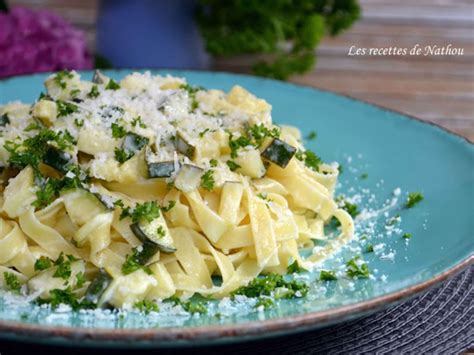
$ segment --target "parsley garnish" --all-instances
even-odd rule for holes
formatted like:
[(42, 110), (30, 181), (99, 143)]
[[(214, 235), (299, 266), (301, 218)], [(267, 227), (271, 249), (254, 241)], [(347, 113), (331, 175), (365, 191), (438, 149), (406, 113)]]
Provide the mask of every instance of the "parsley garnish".
[(319, 280), (322, 281), (332, 281), (337, 280), (337, 276), (335, 275), (334, 271), (321, 270)]
[(237, 169), (241, 167), (240, 165), (236, 163), (232, 160), (230, 160), (226, 161), (226, 163), (227, 165), (231, 171), (235, 171)]
[(306, 137), (307, 140), (313, 140), (317, 138), (317, 133), (315, 131), (311, 131)]
[(366, 251), (367, 253), (374, 252), (374, 248), (372, 244), (368, 244), (370, 245), (367, 245), (367, 247)]
[(304, 162), (305, 166), (317, 172), (319, 168), (319, 164), (320, 166), (322, 164), (322, 160), (313, 152), (309, 150), (305, 150), (305, 151), (298, 150), (295, 155), (296, 158), (301, 161)]
[(73, 113), (78, 112), (79, 108), (77, 105), (65, 101), (59, 100), (56, 101), (58, 112), (57, 117), (60, 117), (67, 116)]
[(215, 159), (210, 159), (209, 163), (211, 167), (216, 167), (218, 165), (218, 161)]
[(112, 133), (112, 137), (117, 139), (120, 138), (124, 137), (127, 133), (126, 129), (122, 126), (116, 123), (112, 123), (111, 126)]
[(94, 303), (86, 301), (78, 301), (77, 297), (69, 286), (65, 289), (54, 289), (49, 292), (51, 298), (47, 299), (38, 298), (36, 303), (40, 305), (45, 304), (49, 304), (53, 309), (58, 307), (61, 304), (69, 305), (73, 310), (88, 309), (92, 309), (97, 307)]
[(137, 117), (133, 119), (131, 123), (133, 127), (136, 127), (138, 125), (139, 127), (144, 129), (148, 127), (142, 122), (141, 117), (142, 116), (137, 116)]
[(71, 270), (71, 260), (68, 255), (67, 260), (66, 261), (62, 252), (58, 257), (54, 263), (54, 265), (58, 267), (53, 275), (53, 277), (57, 278), (61, 278), (65, 280), (68, 280), (71, 275), (72, 271)]
[(406, 233), (401, 236), (405, 239), (411, 239), (412, 235), (411, 233)]
[(56, 84), (63, 89), (65, 89), (67, 85), (66, 80), (69, 79), (73, 78), (73, 74), (69, 71), (67, 70), (63, 70), (65, 71), (58, 72), (53, 79)]
[(288, 299), (298, 297), (303, 297), (308, 293), (309, 288), (307, 284), (297, 281), (287, 281), (280, 275), (272, 273), (267, 275), (253, 279), (247, 286), (242, 286), (231, 293), (231, 296), (240, 295), (244, 295), (248, 297), (259, 297), (263, 295), (269, 296), (275, 293), (275, 298), (281, 298)]
[(116, 90), (120, 89), (120, 85), (115, 81), (112, 79), (110, 79), (105, 88), (107, 90)]
[(250, 137), (254, 142), (256, 147), (260, 147), (266, 137), (268, 137), (279, 138), (279, 137), (281, 133), (279, 128), (275, 127), (270, 130), (262, 124), (256, 124), (250, 127), (249, 126), (248, 132)]
[(359, 262), (360, 258), (361, 257), (357, 256), (349, 260), (346, 264), (347, 270), (346, 272), (347, 276), (351, 277), (352, 278), (368, 278), (369, 276), (369, 270), (367, 264), (364, 262)]
[(261, 306), (265, 309), (271, 308), (274, 304), (273, 300), (271, 298), (267, 297), (259, 297), (255, 305), (255, 308), (257, 308)]
[(70, 91), (70, 96), (73, 97), (77, 96), (81, 91), (78, 89), (74, 89)]
[(166, 233), (165, 228), (164, 230), (163, 226), (160, 225), (157, 229), (157, 235), (161, 238), (165, 237)]
[(289, 274), (298, 273), (304, 272), (307, 271), (307, 270), (299, 266), (297, 261), (295, 260), (294, 262), (287, 267), (287, 271)]
[(21, 288), (21, 284), (17, 276), (13, 273), (8, 272), (4, 272), (3, 274), (6, 285), (10, 290), (15, 292), (19, 292)]
[(176, 205), (176, 201), (172, 200), (171, 199), (168, 203), (168, 206), (161, 206), (161, 210), (164, 212), (168, 212)]
[(229, 139), (229, 146), (231, 150), (231, 154), (230, 154), (232, 158), (236, 158), (237, 156), (238, 149), (241, 148), (251, 145), (251, 142), (249, 138), (242, 136), (237, 137), (239, 138), (233, 139), (233, 134), (230, 134)]
[(368, 173), (364, 173), (360, 175), (360, 179), (364, 180), (368, 178)]
[(45, 256), (42, 256), (38, 259), (37, 259), (34, 265), (34, 270), (37, 271), (41, 271), (51, 267), (53, 262), (50, 258)]
[(203, 138), (206, 133), (210, 131), (210, 130), (211, 129), (207, 128), (205, 129), (199, 133), (199, 137), (202, 138)]
[(74, 119), (74, 123), (78, 128), (83, 127), (84, 123), (84, 120), (80, 120), (76, 118)]
[(81, 288), (84, 284), (86, 280), (85, 281), (85, 276), (83, 272), (81, 272), (76, 274), (76, 286), (77, 288)]
[(336, 198), (336, 201), (340, 207), (350, 214), (353, 218), (357, 216), (360, 212), (357, 205), (349, 202), (341, 195)]
[(132, 254), (126, 256), (126, 260), (125, 261), (122, 265), (122, 274), (127, 275), (136, 271), (140, 269), (142, 269), (148, 274), (152, 274), (152, 271), (146, 266), (141, 264), (141, 256), (140, 252), (137, 247), (132, 249)]
[(411, 192), (413, 193), (409, 193), (406, 203), (405, 207), (407, 208), (411, 208), (418, 204), (418, 203), (424, 199), (424, 197), (422, 193), (418, 192)]
[(114, 156), (116, 160), (120, 163), (123, 163), (130, 159), (135, 154), (131, 153), (130, 153), (125, 150), (121, 148), (116, 147), (114, 151)]
[(150, 201), (140, 204), (136, 204), (133, 210), (128, 207), (124, 208), (120, 216), (120, 219), (123, 219), (127, 217), (130, 217), (134, 223), (144, 220), (148, 222), (152, 221), (160, 216), (160, 209), (158, 205), (155, 201)]
[(139, 311), (145, 313), (143, 314), (148, 314), (151, 312), (159, 312), (159, 308), (157, 304), (155, 302), (148, 300), (142, 300), (144, 301), (137, 302), (134, 304), (134, 308), (138, 309)]
[(87, 95), (87, 97), (91, 98), (95, 98), (99, 96), (100, 94), (99, 89), (97, 85), (93, 85), (90, 91)]
[(201, 177), (201, 181), (200, 186), (205, 189), (209, 191), (212, 191), (214, 188), (215, 181), (213, 175), (213, 171), (211, 170), (207, 170)]
[(179, 305), (187, 312), (192, 314), (196, 313), (205, 314), (207, 313), (207, 310), (203, 302), (193, 301), (189, 300), (185, 301), (180, 300), (178, 297), (174, 296), (171, 297), (165, 300), (167, 302), (173, 302), (175, 306)]

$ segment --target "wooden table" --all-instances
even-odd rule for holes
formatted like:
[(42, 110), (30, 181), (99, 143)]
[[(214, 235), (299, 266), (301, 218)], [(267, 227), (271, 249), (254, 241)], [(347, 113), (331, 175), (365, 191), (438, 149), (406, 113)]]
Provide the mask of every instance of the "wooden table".
[[(325, 39), (317, 50), (318, 62), (316, 68), (311, 73), (293, 77), (290, 81), (333, 91), (412, 115), (435, 123), (464, 136), (474, 142), (474, 2), (470, 0), (360, 0), (363, 10), (363, 17), (351, 30), (338, 37)], [(97, 14), (97, 0), (10, 0), (10, 4), (20, 4), (35, 7), (50, 8), (60, 13), (87, 33), (89, 45), (93, 48), (95, 41), (94, 25)], [(399, 47), (411, 49), (416, 43), (423, 47), (430, 45), (446, 46), (450, 44), (455, 48), (462, 48), (465, 54), (456, 56), (441, 55), (417, 56), (404, 55), (398, 56), (348, 56), (351, 46), (362, 48), (374, 48)], [(213, 69), (240, 72), (249, 72), (249, 61), (235, 60), (218, 60)]]

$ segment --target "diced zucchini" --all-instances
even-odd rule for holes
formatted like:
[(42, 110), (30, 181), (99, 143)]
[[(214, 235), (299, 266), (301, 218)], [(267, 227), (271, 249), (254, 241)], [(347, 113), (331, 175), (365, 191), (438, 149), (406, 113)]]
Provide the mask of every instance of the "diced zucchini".
[(46, 151), (43, 159), (43, 163), (50, 166), (63, 173), (67, 172), (67, 166), (71, 161), (72, 157), (69, 153), (62, 151), (55, 147), (51, 145), (49, 145)]
[(180, 170), (174, 182), (175, 187), (179, 190), (184, 192), (188, 192), (198, 188), (201, 182), (201, 178), (204, 173), (204, 170), (196, 166), (188, 164), (184, 164)]
[[(174, 174), (176, 169), (175, 162), (173, 161), (165, 161), (161, 162), (147, 163), (148, 171), (148, 177), (151, 178), (163, 178), (170, 177)], [(178, 170), (179, 168), (179, 162), (178, 164)]]
[(62, 194), (63, 199), (66, 210), (73, 223), (78, 225), (82, 225), (86, 223), (98, 214), (106, 212), (107, 208), (94, 194), (84, 189), (76, 188), (78, 189), (69, 190)]
[(8, 114), (4, 113), (6, 114), (1, 115), (0, 118), (0, 127), (4, 127), (11, 122), (10, 121)]
[(92, 78), (92, 82), (96, 84), (107, 84), (110, 79), (106, 76), (99, 70), (95, 70)]
[(44, 99), (42, 99), (36, 103), (33, 107), (32, 113), (33, 117), (41, 121), (44, 125), (49, 126), (53, 125), (57, 118), (58, 111), (56, 102)]
[(96, 304), (98, 304), (101, 297), (113, 280), (112, 276), (104, 269), (100, 268), (98, 273), (96, 277), (92, 281), (86, 291), (84, 299), (89, 302)]
[(175, 144), (177, 151), (187, 156), (188, 158), (193, 159), (194, 157), (195, 152), (196, 148), (191, 144), (189, 142), (184, 136), (181, 132), (178, 131), (176, 135)]
[(149, 140), (148, 138), (139, 135), (132, 132), (128, 132), (125, 137), (122, 144), (122, 149), (128, 154), (130, 158), (148, 144)]
[[(145, 254), (144, 256), (145, 260), (153, 251), (153, 248), (149, 244), (155, 245), (157, 249), (165, 253), (172, 253), (176, 251), (171, 235), (164, 219), (161, 215), (160, 217), (156, 218), (150, 222), (141, 222), (133, 223), (130, 227), (134, 234), (144, 243), (143, 248), (139, 255)], [(155, 251), (145, 262), (157, 252)]]
[(289, 162), (296, 152), (296, 148), (277, 138), (274, 138), (273, 140), (262, 153), (262, 157), (281, 167), (281, 168), (285, 168)]

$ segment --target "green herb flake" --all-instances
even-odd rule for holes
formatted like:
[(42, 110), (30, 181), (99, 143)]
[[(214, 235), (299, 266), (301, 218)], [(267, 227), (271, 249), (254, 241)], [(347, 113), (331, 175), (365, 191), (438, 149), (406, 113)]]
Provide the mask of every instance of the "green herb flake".
[(306, 137), (307, 140), (313, 140), (317, 138), (317, 133), (315, 131), (311, 131)]
[(141, 221), (145, 221), (149, 223), (160, 216), (160, 208), (155, 201), (148, 201), (141, 204), (137, 203), (133, 209), (128, 208), (123, 208), (119, 219), (123, 219), (127, 217), (130, 217), (134, 223), (140, 222)]
[(120, 89), (120, 85), (115, 81), (116, 80), (110, 79), (105, 88), (107, 90), (115, 90), (113, 91)]
[(49, 268), (52, 266), (53, 262), (50, 258), (45, 256), (42, 256), (38, 259), (37, 259), (34, 265), (34, 270), (37, 271), (41, 271)]
[(18, 293), (19, 292), (21, 288), (21, 284), (18, 278), (14, 273), (8, 272), (4, 272), (3, 274), (5, 283), (8, 289), (10, 290)]
[(230, 296), (240, 295), (244, 295), (251, 298), (256, 298), (262, 296), (270, 296), (274, 293), (275, 298), (282, 298), (289, 299), (297, 297), (304, 297), (307, 293), (309, 289), (308, 285), (305, 283), (293, 280), (291, 281), (287, 281), (280, 275), (272, 273), (253, 279), (247, 286), (242, 286), (232, 292)]
[(67, 70), (63, 70), (65, 71), (58, 72), (54, 77), (54, 81), (61, 89), (65, 89), (67, 86), (67, 79), (71, 79), (73, 78), (73, 74), (69, 71)]
[(318, 172), (319, 170), (319, 166), (323, 163), (319, 156), (318, 156), (313, 152), (309, 150), (305, 150), (305, 151), (298, 150), (295, 155), (296, 158), (301, 161), (304, 162), (305, 166), (309, 168), (314, 171)]
[(76, 311), (82, 309), (92, 309), (97, 307), (94, 303), (86, 301), (79, 301), (76, 295), (69, 286), (65, 289), (54, 289), (49, 292), (49, 299), (38, 298), (35, 302), (40, 305), (48, 304), (54, 309), (58, 307), (61, 304), (69, 305), (72, 309)]
[(248, 131), (250, 139), (253, 140), (254, 144), (256, 147), (260, 147), (265, 139), (265, 138), (270, 137), (275, 138), (279, 138), (281, 133), (280, 128), (276, 127), (269, 129), (262, 123), (263, 124), (256, 124), (248, 128)]
[(404, 233), (402, 237), (405, 239), (407, 239), (407, 240), (412, 238), (412, 234), (410, 233)]
[(364, 173), (360, 175), (360, 179), (362, 180), (366, 180), (368, 177), (368, 173)]
[(141, 269), (145, 271), (148, 274), (152, 274), (152, 271), (146, 266), (141, 264), (140, 261), (140, 252), (137, 247), (132, 249), (132, 254), (126, 256), (126, 259), (121, 268), (123, 274), (126, 275), (130, 274)]
[(232, 160), (227, 160), (226, 163), (230, 170), (233, 171), (234, 171), (241, 167), (240, 165), (236, 163)]
[(413, 193), (409, 193), (405, 206), (407, 208), (411, 208), (413, 207), (423, 200), (424, 198), (423, 194), (419, 192), (411, 192)]
[(334, 271), (321, 270), (319, 280), (322, 281), (333, 281), (337, 280), (337, 276), (336, 276)]
[(271, 298), (267, 297), (259, 297), (255, 305), (255, 308), (260, 308), (258, 307), (263, 306), (264, 309), (268, 309), (274, 306), (274, 302)]
[(218, 163), (219, 162), (215, 159), (210, 159), (209, 163), (211, 167), (217, 167)]
[(148, 127), (142, 121), (141, 116), (138, 116), (132, 120), (131, 125), (134, 127), (138, 126), (137, 125), (141, 128), (145, 129)]
[(159, 312), (159, 308), (157, 304), (153, 301), (149, 300), (145, 300), (137, 302), (134, 304), (134, 308), (145, 314), (148, 314), (152, 312)]
[(299, 266), (297, 261), (295, 260), (294, 262), (287, 267), (287, 271), (289, 274), (298, 273), (304, 272), (307, 271), (307, 270)]
[(121, 138), (123, 138), (127, 133), (126, 129), (122, 126), (121, 126), (117, 123), (112, 123), (111, 126), (112, 133), (112, 137), (116, 139)]
[(179, 297), (173, 296), (165, 300), (167, 302), (173, 302), (175, 306), (179, 305), (187, 312), (192, 314), (196, 313), (205, 314), (207, 313), (207, 309), (204, 303), (199, 301), (193, 301), (191, 300), (183, 301), (178, 298)]
[(230, 134), (229, 139), (229, 147), (231, 151), (231, 158), (235, 158), (237, 157), (237, 153), (240, 148), (246, 147), (252, 145), (252, 144), (249, 138), (242, 136), (237, 137), (239, 138), (233, 139), (233, 134)]
[(359, 256), (357, 256), (349, 260), (346, 264), (347, 269), (346, 273), (348, 277), (353, 278), (369, 278), (369, 270), (367, 264), (361, 260)]
[(60, 100), (57, 100), (56, 103), (58, 112), (57, 117), (64, 117), (76, 112), (78, 112), (79, 108), (78, 106), (72, 103)]
[(125, 150), (121, 148), (116, 147), (114, 151), (114, 156), (117, 161), (122, 164), (123, 163), (130, 159), (135, 154), (131, 153), (130, 153)]
[(84, 125), (84, 120), (80, 120), (77, 118), (75, 118), (74, 121), (75, 126), (79, 128), (83, 127)]
[(201, 177), (201, 181), (200, 186), (206, 190), (211, 191), (214, 189), (215, 180), (214, 179), (212, 170), (207, 170)]
[(76, 287), (79, 288), (83, 287), (83, 286), (85, 282), (86, 281), (85, 276), (83, 272), (81, 272), (76, 274)]
[(92, 98), (97, 98), (100, 94), (99, 89), (97, 85), (93, 85), (90, 91), (87, 95), (87, 97)]
[(176, 201), (172, 200), (169, 201), (167, 206), (162, 206), (160, 207), (163, 212), (168, 212), (176, 205)]
[(367, 245), (366, 252), (369, 253), (374, 252), (374, 248), (372, 244), (368, 244), (370, 245)]

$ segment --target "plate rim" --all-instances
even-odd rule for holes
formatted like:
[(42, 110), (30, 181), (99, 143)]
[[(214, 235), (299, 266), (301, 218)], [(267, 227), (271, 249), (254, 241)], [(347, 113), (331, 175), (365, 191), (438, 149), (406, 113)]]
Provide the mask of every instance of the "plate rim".
[[(100, 341), (109, 341), (113, 344), (126, 343), (130, 346), (141, 346), (143, 343), (129, 343), (133, 341), (144, 342), (151, 342), (155, 346), (177, 346), (202, 344), (237, 342), (244, 339), (276, 336), (283, 333), (287, 334), (324, 326), (352, 317), (356, 318), (363, 314), (376, 311), (425, 291), (460, 272), (474, 263), (474, 253), (450, 268), (424, 281), (416, 283), (408, 287), (367, 300), (326, 310), (260, 321), (253, 321), (236, 324), (186, 327), (152, 328), (143, 329), (91, 328), (63, 326), (45, 326), (17, 321), (5, 320), (0, 319), (0, 337), (22, 337), (37, 343), (42, 337), (53, 337), (57, 340), (72, 340), (75, 345), (90, 346), (90, 342), (98, 346)], [(383, 111), (391, 112), (408, 119), (441, 131), (449, 136), (454, 136), (472, 149), (474, 145), (474, 141), (435, 122), (424, 120), (416, 116), (348, 95), (304, 84), (283, 81), (246, 74), (223, 71), (214, 71), (194, 69), (162, 68), (121, 68), (119, 69), (104, 69), (103, 71), (113, 72), (146, 71), (192, 72), (212, 75), (221, 74), (260, 80), (326, 93), (377, 108)], [(49, 75), (55, 72), (42, 72), (40, 73), (24, 74), (0, 79), (0, 85), (6, 84), (12, 79)], [(90, 73), (92, 70), (76, 70), (80, 73)], [(52, 338), (44, 340), (53, 342)], [(86, 343), (79, 342), (87, 339)], [(99, 344), (105, 346), (112, 344)]]

